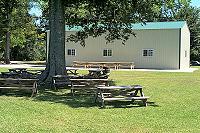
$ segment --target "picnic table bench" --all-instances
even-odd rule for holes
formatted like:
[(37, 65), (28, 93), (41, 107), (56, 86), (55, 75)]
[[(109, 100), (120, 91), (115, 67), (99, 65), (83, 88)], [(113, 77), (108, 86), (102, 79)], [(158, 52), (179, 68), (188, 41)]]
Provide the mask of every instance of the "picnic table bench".
[(71, 87), (71, 85), (70, 76), (66, 75), (57, 75), (52, 77), (54, 89), (56, 90), (58, 88), (62, 88)]
[(0, 78), (0, 92), (3, 92), (7, 91), (5, 92), (12, 90), (30, 90), (31, 92), (31, 97), (35, 96), (37, 93), (37, 80), (35, 79), (21, 79), (5, 78)]
[(27, 68), (10, 68), (8, 72), (1, 72), (1, 78), (12, 78), (19, 79), (17, 78), (30, 79), (37, 78), (38, 76), (39, 75), (40, 75), (43, 70), (27, 70)]
[[(147, 106), (147, 99), (150, 97), (144, 96), (144, 94), (142, 90), (142, 86), (138, 85), (133, 85), (135, 86), (98, 86), (97, 89), (95, 101), (96, 103), (98, 99), (99, 103), (100, 101), (102, 105), (102, 107), (105, 107), (105, 101), (116, 101), (127, 100), (131, 101), (140, 100), (142, 101), (144, 106)], [(114, 91), (119, 91), (119, 94), (116, 96), (114, 96)], [(137, 94), (140, 93), (140, 95)]]
[[(109, 81), (111, 80), (105, 79), (78, 79), (74, 78), (76, 79), (70, 79), (71, 83), (71, 92), (73, 96), (74, 96), (77, 91), (81, 91), (83, 92), (83, 91), (87, 93), (88, 94), (96, 94), (96, 90), (97, 88), (95, 87), (100, 86), (105, 86), (109, 85)], [(85, 93), (81, 93), (83, 94)]]

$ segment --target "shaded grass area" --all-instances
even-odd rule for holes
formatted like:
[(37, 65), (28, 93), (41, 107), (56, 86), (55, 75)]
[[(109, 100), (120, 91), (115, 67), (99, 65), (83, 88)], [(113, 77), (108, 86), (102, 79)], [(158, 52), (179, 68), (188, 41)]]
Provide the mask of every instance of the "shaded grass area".
[[(116, 85), (132, 85), (139, 84), (143, 86), (145, 95), (150, 96), (148, 103), (148, 107), (140, 107), (137, 103), (125, 102), (112, 102), (106, 103), (106, 109), (101, 109), (98, 104), (94, 103), (94, 96), (77, 95), (74, 97), (70, 96), (69, 90), (61, 90), (56, 92), (48, 90), (39, 92), (38, 96), (32, 99), (24, 95), (0, 95), (0, 132), (71, 132), (95, 132), (110, 132), (119, 133), (123, 132), (127, 133), (138, 132), (153, 132), (151, 133), (160, 132), (160, 133), (167, 132), (192, 132), (196, 133), (200, 132), (200, 79), (200, 71), (196, 71), (193, 73), (177, 73), (155, 72), (118, 71), (112, 71), (110, 77), (110, 78), (114, 80)], [(84, 71), (79, 73), (86, 73)]]

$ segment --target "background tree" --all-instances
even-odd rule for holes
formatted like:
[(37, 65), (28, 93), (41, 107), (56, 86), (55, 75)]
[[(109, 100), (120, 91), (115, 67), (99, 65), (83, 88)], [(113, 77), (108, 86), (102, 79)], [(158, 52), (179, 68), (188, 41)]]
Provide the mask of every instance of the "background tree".
[(14, 9), (19, 6), (18, 0), (1, 0), (0, 3), (0, 9), (2, 10), (0, 10), (2, 21), (1, 23), (3, 24), (1, 25), (4, 30), (5, 30), (6, 34), (6, 38), (5, 53), (5, 63), (8, 64), (10, 63), (10, 39), (11, 23), (12, 25), (11, 21), (12, 13), (13, 9)]
[[(44, 33), (40, 34), (38, 34), (36, 25), (33, 20), (33, 16), (32, 16), (28, 13), (32, 5), (26, 0), (17, 0), (9, 1), (1, 0), (0, 3), (1, 8), (0, 9), (0, 15), (1, 21), (0, 19), (1, 45), (0, 47), (1, 57), (3, 52), (6, 57), (6, 63), (9, 63), (10, 59), (13, 60), (42, 60), (46, 57), (45, 52), (45, 47), (44, 43), (45, 35)], [(6, 14), (8, 14), (8, 9), (9, 11), (10, 19), (6, 19), (8, 18)], [(8, 4), (12, 4), (11, 5), (9, 8)], [(14, 6), (12, 3), (14, 2)], [(4, 47), (6, 47), (6, 51), (5, 49)], [(10, 35), (8, 36), (5, 35)]]

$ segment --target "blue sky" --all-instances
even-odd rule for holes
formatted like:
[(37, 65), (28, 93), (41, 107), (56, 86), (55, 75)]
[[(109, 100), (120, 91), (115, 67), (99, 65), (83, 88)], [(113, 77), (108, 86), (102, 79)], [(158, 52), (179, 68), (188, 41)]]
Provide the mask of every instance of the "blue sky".
[(33, 14), (37, 16), (41, 16), (42, 15), (42, 11), (41, 13), (40, 9), (36, 8), (32, 8), (29, 12), (31, 14)]
[(192, 4), (191, 2), (192, 6), (200, 7), (200, 0), (191, 0)]

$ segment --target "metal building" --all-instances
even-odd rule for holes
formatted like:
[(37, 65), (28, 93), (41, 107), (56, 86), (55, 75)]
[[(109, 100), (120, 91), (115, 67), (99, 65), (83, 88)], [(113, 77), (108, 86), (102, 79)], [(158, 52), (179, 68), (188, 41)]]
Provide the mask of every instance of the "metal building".
[[(104, 35), (96, 38), (90, 37), (86, 40), (86, 46), (82, 47), (79, 43), (75, 44), (74, 42), (66, 42), (66, 65), (71, 66), (74, 61), (93, 61), (116, 62), (134, 62), (135, 68), (158, 69), (187, 69), (191, 66), (189, 65), (190, 59), (190, 33), (186, 21), (177, 21), (175, 22), (152, 22), (146, 23), (146, 25), (138, 23), (139, 24), (133, 24), (132, 28), (136, 34), (136, 37), (132, 36), (126, 43), (125, 45), (122, 45), (121, 41), (116, 41), (110, 44), (106, 44), (106, 39), (105, 41)], [(66, 25), (66, 36), (74, 33), (78, 29), (71, 29), (69, 30)]]

